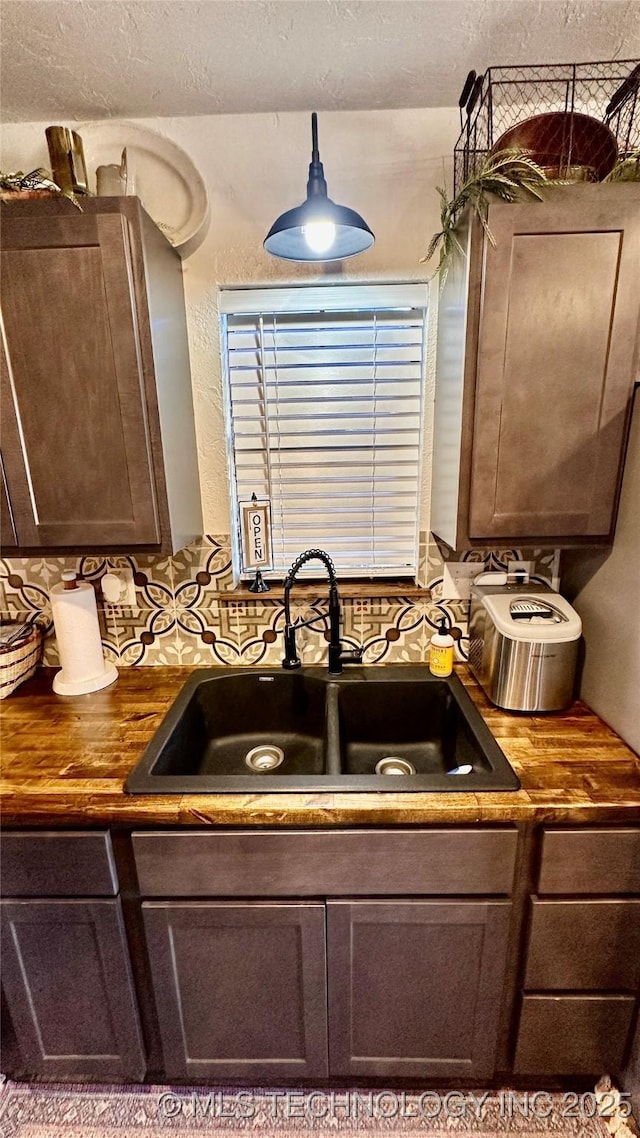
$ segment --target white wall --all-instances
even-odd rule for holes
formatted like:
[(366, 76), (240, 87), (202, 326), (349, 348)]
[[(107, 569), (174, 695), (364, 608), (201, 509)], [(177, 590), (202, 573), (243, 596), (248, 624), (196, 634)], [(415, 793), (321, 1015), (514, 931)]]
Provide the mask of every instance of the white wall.
[[(263, 252), (262, 241), (276, 216), (304, 200), (310, 152), (310, 114), (216, 116), (138, 120), (177, 142), (190, 156), (206, 182), (211, 203), (211, 223), (207, 237), (184, 265), (197, 435), (206, 533), (229, 533), (227, 480), (218, 325), (217, 296), (219, 286), (354, 279), (387, 280), (425, 280), (434, 269), (419, 263), (432, 233), (439, 228), (439, 202), (434, 186), (451, 183), (452, 151), (458, 132), (457, 109), (418, 109), (386, 111), (322, 113), (319, 118), (320, 155), (325, 167), (329, 197), (360, 212), (377, 236), (373, 249), (345, 263), (338, 279), (320, 269), (283, 263)], [(0, 131), (2, 170), (50, 168), (44, 130), (48, 123), (5, 124)], [(432, 444), (432, 402), (436, 331), (431, 337), (421, 528), (427, 528)], [(437, 287), (432, 286), (432, 322), (437, 308)]]

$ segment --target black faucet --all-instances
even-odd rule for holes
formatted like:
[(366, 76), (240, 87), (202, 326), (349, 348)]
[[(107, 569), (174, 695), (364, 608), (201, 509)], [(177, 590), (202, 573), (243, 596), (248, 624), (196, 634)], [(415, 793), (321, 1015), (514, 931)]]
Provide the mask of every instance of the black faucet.
[(325, 565), (329, 581), (329, 619), (330, 637), (328, 659), (328, 670), (330, 675), (340, 675), (344, 664), (361, 663), (363, 648), (347, 651), (343, 650), (340, 639), (340, 602), (334, 565), (330, 557), (323, 550), (311, 549), (300, 555), (294, 562), (284, 582), (284, 604), (285, 622), (284, 633), (285, 655), (281, 665), (287, 670), (301, 667), (301, 661), (297, 654), (295, 635), (296, 629), (304, 627), (315, 622), (318, 618), (314, 616), (308, 620), (292, 624), (290, 610), (290, 593), (298, 572), (303, 565), (310, 560), (317, 559)]

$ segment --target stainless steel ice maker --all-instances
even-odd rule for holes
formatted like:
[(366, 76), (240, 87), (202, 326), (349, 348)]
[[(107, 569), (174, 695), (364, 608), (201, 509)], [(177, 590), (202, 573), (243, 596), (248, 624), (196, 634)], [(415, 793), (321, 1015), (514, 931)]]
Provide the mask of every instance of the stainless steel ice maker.
[(538, 712), (564, 709), (572, 701), (581, 623), (579, 616), (566, 600), (547, 586), (535, 584), (472, 585), (471, 594), (469, 663), (473, 673), (493, 703), (506, 710)]

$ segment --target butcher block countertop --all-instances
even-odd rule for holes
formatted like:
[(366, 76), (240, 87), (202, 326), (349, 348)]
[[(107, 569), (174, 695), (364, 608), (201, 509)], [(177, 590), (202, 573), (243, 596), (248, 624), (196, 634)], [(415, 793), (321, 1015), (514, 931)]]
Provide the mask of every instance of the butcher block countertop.
[(185, 668), (146, 667), (121, 669), (118, 682), (101, 692), (74, 698), (55, 696), (51, 690), (53, 670), (44, 669), (0, 704), (2, 763), (2, 821), (6, 827), (93, 827), (118, 824), (138, 826), (365, 826), (500, 823), (534, 820), (570, 824), (640, 822), (640, 759), (585, 704), (578, 702), (565, 712), (542, 715), (511, 715), (492, 707), (463, 665), (457, 670), (493, 734), (521, 780), (522, 790), (509, 793), (306, 793), (133, 796), (124, 793), (123, 784), (190, 672)]

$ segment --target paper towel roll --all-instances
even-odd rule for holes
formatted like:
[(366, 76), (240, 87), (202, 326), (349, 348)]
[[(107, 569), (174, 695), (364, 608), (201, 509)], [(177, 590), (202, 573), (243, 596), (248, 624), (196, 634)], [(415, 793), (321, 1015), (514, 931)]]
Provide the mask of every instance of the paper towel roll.
[(60, 659), (62, 667), (53, 680), (53, 691), (59, 694), (70, 695), (85, 694), (109, 685), (117, 678), (117, 671), (113, 665), (105, 662), (103, 652), (94, 590), (90, 582), (74, 581), (74, 575), (65, 574), (66, 583), (60, 583), (51, 589), (50, 600)]

